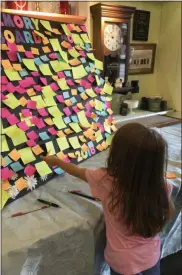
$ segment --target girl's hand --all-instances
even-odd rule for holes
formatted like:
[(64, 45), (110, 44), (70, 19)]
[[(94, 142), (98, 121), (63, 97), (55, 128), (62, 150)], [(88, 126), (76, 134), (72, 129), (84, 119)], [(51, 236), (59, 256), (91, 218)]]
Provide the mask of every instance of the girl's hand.
[(54, 156), (41, 156), (41, 159), (46, 162), (49, 166), (58, 166), (58, 159), (59, 161), (58, 157)]

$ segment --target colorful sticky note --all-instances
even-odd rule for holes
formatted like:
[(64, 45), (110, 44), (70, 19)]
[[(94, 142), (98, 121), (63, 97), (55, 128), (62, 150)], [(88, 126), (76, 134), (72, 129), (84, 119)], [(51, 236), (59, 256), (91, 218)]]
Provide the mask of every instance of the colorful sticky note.
[(69, 107), (64, 108), (63, 110), (66, 115), (66, 116), (70, 116), (72, 114)]
[(73, 148), (73, 149), (77, 149), (81, 147), (81, 146), (77, 137), (76, 135), (75, 137), (73, 137), (69, 138), (69, 141), (70, 143)]
[(25, 143), (30, 147), (34, 147), (36, 144), (35, 140), (31, 140), (33, 139), (29, 140)]
[(24, 172), (25, 174), (30, 177), (35, 173), (36, 169), (35, 167), (29, 164), (25, 167)]
[(27, 137), (30, 139), (33, 139), (34, 140), (38, 138), (38, 135), (34, 132), (36, 131), (31, 130), (33, 131), (31, 131), (27, 133)]
[(85, 127), (86, 128), (90, 127), (91, 126), (86, 117), (85, 112), (83, 109), (82, 111), (78, 112), (77, 115), (81, 126)]
[(61, 89), (62, 90), (68, 90), (69, 88), (69, 86), (67, 84), (65, 79), (59, 79), (57, 82), (57, 83)]
[(30, 109), (34, 109), (35, 111), (36, 107), (36, 103), (37, 105), (36, 101), (30, 100), (28, 100), (27, 105), (28, 108)]
[(21, 121), (22, 122), (18, 123), (18, 126), (21, 130), (26, 131), (30, 128), (29, 127), (26, 122), (27, 121)]
[(19, 160), (21, 156), (17, 150), (15, 149), (13, 149), (9, 154), (8, 153), (9, 157), (15, 161)]
[(78, 123), (74, 122), (73, 122), (68, 125), (77, 133), (81, 132), (82, 130), (79, 125)]
[(39, 133), (40, 138), (43, 140), (45, 140), (50, 139), (49, 135), (45, 132), (41, 132), (43, 133)]
[(65, 128), (66, 128), (66, 126), (62, 118), (63, 117), (55, 117), (54, 116), (53, 121), (55, 125), (59, 130)]
[(73, 78), (76, 79), (80, 79), (84, 77), (88, 74), (85, 70), (83, 66), (84, 65), (80, 65), (76, 67), (72, 67)]
[(60, 137), (56, 139), (57, 142), (60, 149), (61, 150), (63, 151), (64, 150), (69, 148), (70, 146), (69, 145), (66, 137)]
[(19, 101), (14, 95), (15, 94), (10, 93), (6, 95), (6, 98), (8, 99), (3, 100), (3, 103), (9, 107), (9, 108), (14, 109), (19, 106), (20, 106), (20, 102)]
[(68, 99), (70, 97), (69, 92), (65, 91), (67, 92), (63, 92), (63, 95), (64, 99)]
[(105, 84), (103, 90), (104, 93), (110, 95), (112, 95), (113, 88), (110, 84), (106, 83)]
[(22, 61), (24, 64), (28, 69), (28, 70), (33, 71), (38, 71), (37, 67), (36, 67), (33, 59), (26, 58), (28, 59), (24, 58), (23, 57)]
[(70, 117), (64, 117), (63, 119), (66, 124), (72, 123), (71, 122), (71, 121)]
[(8, 180), (4, 180), (3, 182), (2, 180), (2, 190), (6, 191), (7, 190), (11, 188), (11, 185)]
[(30, 147), (27, 147), (25, 148), (17, 151), (20, 153), (21, 157), (22, 160), (24, 164), (27, 164), (34, 161), (35, 159), (35, 158)]
[(19, 74), (16, 70), (12, 69), (5, 69), (4, 71), (6, 75), (9, 79), (11, 81), (16, 81), (21, 80), (21, 78)]
[(41, 95), (37, 95), (39, 96), (32, 96), (31, 99), (37, 102), (37, 106), (36, 104), (37, 108), (38, 109), (45, 107), (46, 107), (46, 105), (44, 101), (45, 100), (43, 100)]
[(46, 145), (45, 143), (47, 151), (49, 154), (50, 155), (54, 155), (55, 153), (55, 151), (54, 146), (52, 141), (49, 142), (46, 143)]
[(1, 190), (1, 209), (2, 209), (10, 197), (9, 193), (7, 191)]
[(103, 103), (100, 101), (96, 99), (95, 102), (95, 109), (101, 112), (103, 108)]
[(5, 164), (2, 166), (5, 167), (12, 163), (12, 160), (7, 156), (5, 156), (4, 159)]
[(35, 166), (37, 170), (37, 171), (41, 177), (45, 176), (52, 173), (52, 171), (46, 163), (45, 161), (41, 161), (41, 162), (35, 164)]
[(39, 155), (44, 152), (40, 146), (39, 145), (35, 145), (37, 146), (32, 147), (32, 150), (35, 155)]
[(14, 182), (15, 184), (15, 185), (19, 191), (24, 190), (22, 189), (28, 188), (28, 184), (27, 183), (22, 176), (21, 178), (20, 178)]
[(11, 169), (15, 172), (17, 172), (23, 169), (23, 166), (19, 163), (21, 162), (17, 161), (15, 162), (11, 164), (10, 163)]
[(92, 98), (96, 97), (97, 96), (93, 90), (92, 88), (90, 89), (86, 89), (86, 91), (87, 95), (91, 97)]
[(51, 76), (52, 74), (52, 73), (48, 64), (41, 64), (40, 63), (39, 68), (43, 75), (47, 76)]
[(1, 151), (4, 152), (9, 151), (9, 147), (7, 142), (6, 137), (7, 136), (3, 135), (1, 137)]
[(57, 132), (54, 127), (52, 127), (48, 129), (48, 132), (52, 135), (56, 135), (57, 133)]
[(40, 108), (39, 110), (38, 108), (38, 113), (42, 116), (48, 116), (48, 114), (45, 108)]
[(48, 86), (44, 86), (42, 90), (42, 92), (45, 98), (48, 97), (52, 97), (56, 95), (55, 93), (50, 86), (49, 84)]
[(63, 115), (63, 113), (59, 110), (57, 106), (53, 106), (49, 108), (48, 109), (49, 114), (50, 114), (54, 117), (59, 117)]
[(6, 180), (12, 177), (13, 176), (13, 172), (7, 167), (3, 168), (2, 168), (1, 172), (1, 176), (2, 180)]

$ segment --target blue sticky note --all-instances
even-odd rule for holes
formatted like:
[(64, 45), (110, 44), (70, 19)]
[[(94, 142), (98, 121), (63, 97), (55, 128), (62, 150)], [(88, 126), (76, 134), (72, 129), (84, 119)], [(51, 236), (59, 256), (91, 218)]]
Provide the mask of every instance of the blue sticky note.
[(72, 77), (72, 75), (70, 71), (64, 71), (65, 75), (68, 77)]
[(94, 145), (92, 141), (89, 141), (87, 145), (88, 145), (89, 148), (94, 147)]
[(97, 117), (93, 119), (96, 123), (98, 122), (99, 118), (100, 117)]
[(57, 167), (59, 168), (55, 168), (54, 170), (56, 174), (60, 175), (64, 173), (64, 172), (61, 168)]
[(103, 116), (108, 116), (107, 112), (106, 111), (102, 111), (101, 114)]
[(21, 56), (18, 52), (17, 55), (19, 62), (23, 61), (22, 60)]
[(73, 116), (71, 116), (72, 121), (78, 123), (79, 121), (77, 116), (75, 115)]
[(17, 162), (15, 162), (11, 164), (10, 165), (14, 172), (17, 172), (24, 169), (24, 168), (20, 163), (18, 160)]
[(38, 58), (34, 58), (34, 63), (39, 66), (40, 64), (44, 64), (43, 63), (40, 59), (39, 56)]
[(5, 162), (5, 165), (2, 167), (5, 167), (9, 165), (11, 162), (12, 164), (12, 160), (7, 156), (6, 156), (3, 158)]
[(101, 71), (97, 69), (96, 68), (95, 73), (99, 75), (101, 72)]
[(85, 69), (87, 72), (90, 72), (90, 67), (88, 66), (86, 66)]
[(101, 96), (100, 98), (104, 103), (106, 101), (106, 97), (105, 96)]
[(95, 64), (90, 62), (89, 63), (89, 64), (91, 68), (95, 68)]
[(73, 98), (70, 98), (70, 100), (73, 104), (77, 103), (77, 101), (75, 97), (71, 97)]
[(66, 117), (63, 119), (66, 124), (70, 123), (71, 121), (72, 120), (68, 117)]
[(86, 63), (86, 59), (83, 57), (81, 58), (80, 59), (80, 60), (83, 64)]
[(103, 103), (102, 107), (105, 111), (107, 107), (105, 103)]
[(66, 99), (70, 98), (69, 92), (63, 92), (63, 96), (65, 100)]
[(45, 140), (50, 139), (50, 138), (46, 132), (41, 132), (43, 133), (39, 133), (40, 138), (43, 140)]
[(100, 77), (100, 84), (103, 85), (105, 81), (104, 79)]
[(29, 74), (24, 68), (23, 70), (19, 72), (22, 78), (23, 77), (29, 75)]
[(106, 138), (109, 136), (111, 135), (108, 133), (104, 133)]
[(42, 61), (45, 61), (46, 62), (50, 60), (46, 55), (44, 55), (40, 57)]
[(97, 115), (101, 115), (101, 112), (100, 111), (96, 111), (96, 112)]
[(90, 49), (91, 45), (88, 43), (85, 44), (86, 50), (89, 49)]
[(82, 87), (78, 87), (78, 91), (81, 93), (82, 92), (84, 92), (84, 88)]

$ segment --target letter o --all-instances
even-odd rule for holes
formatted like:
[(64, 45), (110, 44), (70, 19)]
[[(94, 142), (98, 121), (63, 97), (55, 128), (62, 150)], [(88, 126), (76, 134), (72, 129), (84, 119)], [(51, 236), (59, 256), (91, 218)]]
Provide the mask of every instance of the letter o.
[(15, 23), (17, 27), (22, 28), (23, 28), (24, 24), (23, 21), (20, 16), (15, 15), (13, 18), (14, 22)]
[(15, 42), (15, 38), (12, 32), (8, 30), (5, 30), (4, 32), (4, 36), (7, 41), (11, 43), (14, 43)]

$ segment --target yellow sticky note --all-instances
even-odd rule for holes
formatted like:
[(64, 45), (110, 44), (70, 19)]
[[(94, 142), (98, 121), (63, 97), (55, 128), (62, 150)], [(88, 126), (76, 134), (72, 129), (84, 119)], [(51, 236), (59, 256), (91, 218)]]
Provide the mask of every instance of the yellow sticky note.
[(100, 142), (103, 138), (101, 130), (99, 130), (95, 133), (96, 141), (96, 142)]
[(73, 57), (76, 58), (80, 56), (80, 55), (75, 48), (71, 48), (73, 49), (68, 50), (69, 54)]
[(51, 106), (56, 106), (57, 105), (54, 99), (54, 97), (50, 97), (52, 96), (44, 98), (45, 105), (48, 107)]
[(73, 149), (77, 149), (81, 147), (81, 146), (77, 137), (76, 135), (75, 137), (73, 137), (69, 138), (69, 141), (70, 143), (73, 148)]
[(53, 38), (49, 39), (49, 40), (54, 51), (61, 51), (61, 47), (58, 39), (56, 38), (51, 39)]
[(58, 72), (71, 69), (71, 68), (69, 64), (62, 61), (56, 60), (52, 61), (50, 61), (51, 66), (55, 72)]
[(2, 209), (10, 197), (9, 193), (7, 191), (1, 190), (1, 209)]
[(46, 29), (51, 32), (52, 32), (52, 28), (49, 21), (45, 20), (40, 20), (41, 23), (44, 27)]
[(39, 96), (33, 96), (32, 95), (31, 100), (36, 101), (36, 105), (37, 109), (39, 109), (45, 107), (46, 107), (46, 105), (41, 95), (37, 95)]
[(116, 126), (114, 125), (112, 125), (111, 128), (113, 131), (114, 132), (118, 131), (117, 130)]
[(85, 33), (86, 34), (82, 34), (80, 35), (82, 39), (85, 43), (91, 43), (91, 42), (87, 34)]
[(66, 126), (62, 118), (63, 117), (58, 116), (60, 117), (55, 117), (54, 116), (53, 121), (55, 125), (59, 130), (62, 129), (66, 128)]
[(48, 97), (52, 97), (56, 95), (56, 94), (52, 89), (49, 84), (48, 86), (45, 86), (42, 88), (42, 92), (45, 98)]
[(44, 176), (45, 176), (52, 173), (51, 169), (49, 167), (45, 161), (41, 161), (41, 162), (35, 164), (35, 166), (37, 170), (37, 171), (41, 177)]
[(89, 97), (93, 98), (97, 96), (91, 87), (90, 89), (86, 89), (86, 92)]
[(35, 145), (37, 146), (32, 147), (32, 150), (35, 155), (39, 155), (44, 152), (40, 146), (39, 145)]
[(49, 114), (50, 114), (54, 117), (58, 117), (63, 116), (63, 113), (59, 110), (57, 106), (53, 106), (49, 108), (48, 109)]
[(86, 142), (86, 140), (84, 136), (82, 135), (83, 136), (79, 136), (80, 141), (82, 142)]
[(112, 95), (113, 88), (110, 84), (106, 83), (105, 84), (103, 90), (105, 94)]
[(86, 127), (87, 128), (91, 126), (86, 117), (85, 112), (83, 109), (82, 111), (78, 112), (77, 115), (81, 126)]
[(103, 62), (97, 59), (95, 59), (95, 68), (100, 69), (98, 70), (103, 70)]
[(112, 141), (113, 135), (109, 135), (106, 139), (106, 143), (109, 145), (110, 145)]
[(66, 79), (62, 78), (63, 79), (58, 80), (57, 83), (61, 89), (62, 90), (68, 90), (69, 88), (66, 82)]
[(13, 69), (5, 69), (4, 71), (6, 75), (9, 79), (11, 81), (16, 81), (17, 79), (17, 81), (22, 79), (17, 71)]
[(2, 101), (4, 102), (3, 103), (9, 107), (9, 108), (14, 109), (19, 106), (20, 106), (20, 104), (19, 100), (15, 97), (13, 93), (10, 93), (6, 95), (7, 99)]
[(81, 132), (82, 130), (79, 125), (79, 124), (75, 122), (76, 123), (73, 122), (68, 125), (77, 133)]
[(49, 152), (49, 155), (54, 155), (55, 153), (54, 145), (53, 144), (51, 140), (50, 142), (48, 142), (44, 145), (46, 145), (47, 152)]
[(1, 44), (1, 50), (8, 50), (8, 46), (5, 44)]
[(76, 79), (80, 79), (87, 75), (88, 75), (88, 74), (84, 68), (83, 65), (80, 65), (76, 67), (72, 67), (73, 78)]
[(93, 53), (87, 53), (87, 55), (91, 60), (95, 61), (95, 58)]
[(66, 137), (60, 137), (56, 139), (57, 142), (60, 149), (61, 150), (63, 151), (64, 150), (69, 148), (70, 146), (69, 145)]
[(104, 123), (104, 128), (106, 132), (111, 134), (111, 126), (109, 125), (105, 122)]
[(61, 24), (61, 28), (62, 27), (64, 32), (66, 35), (70, 35), (72, 33), (70, 31), (65, 24)]
[(4, 152), (9, 151), (9, 147), (7, 142), (6, 137), (7, 136), (3, 135), (1, 137), (1, 151)]
[(17, 151), (20, 153), (21, 157), (22, 160), (24, 164), (27, 164), (34, 161), (35, 159), (35, 157), (33, 153), (32, 154), (32, 149), (29, 147), (27, 147), (25, 148)]
[(6, 129), (5, 131), (6, 135), (10, 137), (11, 138), (14, 145), (15, 146), (19, 145), (26, 142), (27, 140), (27, 136), (26, 138), (25, 132), (20, 129), (15, 125), (13, 125), (7, 128)]
[(100, 101), (96, 99), (95, 102), (95, 109), (101, 112), (103, 108), (103, 103)]
[(38, 71), (37, 67), (36, 66), (33, 59), (23, 58), (22, 61), (27, 68), (31, 71)]
[(51, 76), (52, 75), (52, 71), (51, 73), (50, 68), (48, 64), (41, 64), (40, 63), (39, 68), (43, 75), (47, 76)]
[(14, 182), (18, 190), (20, 191), (26, 188), (28, 188), (28, 185), (22, 176), (21, 178), (20, 178)]
[(84, 43), (79, 34), (72, 33), (72, 38), (75, 44), (78, 45), (84, 45)]
[(21, 157), (20, 153), (15, 149), (13, 149), (9, 154), (8, 153), (9, 157), (15, 161), (19, 160)]

